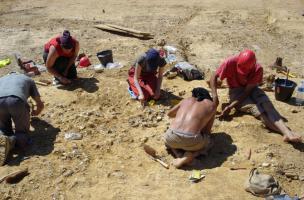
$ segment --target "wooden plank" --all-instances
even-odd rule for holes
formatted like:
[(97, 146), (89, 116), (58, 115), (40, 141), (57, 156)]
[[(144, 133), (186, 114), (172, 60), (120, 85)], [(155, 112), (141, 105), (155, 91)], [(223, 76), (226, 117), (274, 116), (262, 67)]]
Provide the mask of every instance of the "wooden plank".
[(144, 32), (137, 30), (133, 29), (120, 26), (112, 24), (104, 24), (106, 25), (110, 27), (111, 27), (122, 30), (129, 32), (135, 33), (138, 34), (148, 35), (152, 35), (152, 34), (148, 32)]
[(101, 24), (97, 25), (94, 25), (94, 27), (99, 29), (112, 32), (116, 32), (118, 33), (130, 35), (135, 37), (144, 38), (153, 38), (153, 36), (152, 35), (148, 35), (137, 33), (132, 32), (130, 31), (119, 29), (105, 25), (106, 24)]

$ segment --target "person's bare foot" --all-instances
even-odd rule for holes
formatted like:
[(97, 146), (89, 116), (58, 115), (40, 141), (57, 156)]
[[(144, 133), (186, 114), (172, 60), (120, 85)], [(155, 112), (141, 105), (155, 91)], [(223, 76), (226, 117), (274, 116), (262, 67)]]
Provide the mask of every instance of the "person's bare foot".
[(192, 162), (193, 158), (192, 153), (190, 152), (185, 152), (184, 157), (180, 158), (173, 159), (172, 164), (174, 166), (177, 168), (181, 168), (183, 165), (190, 164)]
[(181, 157), (183, 158), (179, 158), (173, 159), (172, 164), (174, 166), (177, 168), (181, 168), (182, 166), (187, 164), (190, 163), (191, 163), (192, 159), (190, 162), (189, 159), (186, 157)]
[(288, 136), (286, 134), (283, 138), (284, 143), (285, 142), (298, 143), (302, 142), (302, 140), (301, 136), (295, 135), (297, 134), (293, 134)]

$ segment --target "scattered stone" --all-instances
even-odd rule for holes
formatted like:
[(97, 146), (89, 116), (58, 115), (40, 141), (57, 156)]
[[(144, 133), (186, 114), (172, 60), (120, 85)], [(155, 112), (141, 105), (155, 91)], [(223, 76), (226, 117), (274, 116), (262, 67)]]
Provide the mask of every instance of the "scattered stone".
[(273, 158), (274, 156), (275, 155), (271, 152), (267, 152), (269, 153), (266, 153), (266, 157), (269, 158)]
[(69, 188), (71, 189), (75, 187), (77, 185), (78, 185), (79, 182), (77, 180), (75, 181), (71, 184)]
[(126, 175), (122, 172), (119, 170), (117, 170), (113, 172), (108, 174), (108, 177), (115, 177), (121, 179), (125, 179), (126, 177)]
[(73, 143), (72, 146), (73, 151), (74, 150), (78, 150), (78, 148), (77, 144)]
[(163, 37), (162, 39), (160, 39), (157, 41), (156, 42), (157, 45), (162, 47), (166, 45), (167, 42), (166, 41)]
[(300, 111), (296, 110), (293, 109), (291, 112), (294, 113), (298, 113)]
[(68, 177), (72, 175), (74, 172), (75, 171), (70, 170), (66, 170), (63, 174), (64, 177)]
[(160, 116), (159, 115), (156, 119), (158, 123), (159, 122), (162, 121), (162, 117)]
[(63, 182), (63, 178), (59, 177), (61, 178), (58, 178), (55, 182), (56, 186), (57, 185)]
[(270, 165), (270, 163), (264, 163), (266, 162), (262, 163), (262, 167), (269, 167)]
[(180, 96), (184, 96), (186, 93), (186, 91), (184, 90), (182, 91), (181, 91), (177, 94)]
[(304, 181), (304, 174), (303, 174), (299, 176), (299, 180), (301, 181)]
[(66, 133), (65, 135), (65, 139), (68, 140), (81, 140), (83, 137), (81, 133), (71, 132), (70, 133)]
[(298, 175), (291, 172), (285, 172), (285, 176), (288, 178), (289, 178), (293, 180), (298, 180), (299, 178), (299, 176)]
[(147, 142), (149, 138), (147, 137), (145, 137), (141, 139), (142, 144), (143, 143), (146, 143)]

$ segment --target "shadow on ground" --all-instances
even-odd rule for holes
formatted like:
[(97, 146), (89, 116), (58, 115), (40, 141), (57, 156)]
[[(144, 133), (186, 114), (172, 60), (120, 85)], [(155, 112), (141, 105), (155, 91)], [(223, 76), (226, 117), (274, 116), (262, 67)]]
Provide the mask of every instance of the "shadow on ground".
[(175, 95), (173, 93), (162, 90), (161, 91), (161, 98), (158, 100), (157, 100), (156, 104), (160, 104), (164, 106), (173, 106), (180, 102), (180, 101), (184, 99), (183, 98)]
[(210, 150), (207, 156), (200, 156), (196, 158), (196, 159), (191, 166), (184, 167), (183, 169), (186, 170), (191, 170), (196, 169), (200, 170), (205, 169), (210, 169), (214, 168), (219, 167), (231, 156), (236, 152), (237, 148), (233, 143), (231, 136), (224, 132), (220, 132), (216, 133), (212, 133), (212, 139), (214, 143), (214, 145)]
[(99, 87), (98, 88), (97, 84), (99, 81), (95, 78), (77, 78), (79, 79), (75, 81), (71, 84), (69, 85), (64, 85), (58, 86), (58, 89), (62, 89), (66, 90), (73, 91), (79, 88), (81, 88), (87, 92), (89, 93), (93, 93), (97, 91), (98, 91)]
[(36, 155), (40, 156), (44, 156), (49, 154), (53, 151), (54, 147), (54, 142), (56, 139), (57, 134), (61, 131), (59, 130), (61, 129), (53, 127), (52, 125), (45, 121), (38, 118), (32, 118), (31, 124), (34, 129), (35, 130), (30, 133), (31, 143), (32, 143), (29, 147), (28, 149), (23, 152), (20, 151), (16, 152), (18, 156), (14, 158), (9, 158), (9, 162), (7, 164), (12, 166), (14, 165), (18, 165), (24, 160), (32, 156)]
[(304, 152), (304, 143), (293, 143), (292, 146), (296, 149), (301, 152)]

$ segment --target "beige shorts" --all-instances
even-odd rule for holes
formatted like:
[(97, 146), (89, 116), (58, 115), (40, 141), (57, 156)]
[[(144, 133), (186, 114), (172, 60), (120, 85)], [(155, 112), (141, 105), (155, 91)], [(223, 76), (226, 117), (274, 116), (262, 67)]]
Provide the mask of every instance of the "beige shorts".
[[(241, 104), (236, 107), (237, 110), (253, 115), (255, 117), (259, 117), (261, 114), (265, 112), (265, 111), (262, 104), (266, 102), (269, 102), (270, 100), (263, 90), (259, 89), (261, 88), (255, 87), (249, 97), (246, 98)], [(243, 93), (245, 88), (233, 88), (229, 90), (230, 103), (231, 102), (238, 98)]]
[(186, 151), (196, 151), (201, 150), (204, 148), (208, 147), (209, 143), (210, 143), (210, 139), (209, 135), (203, 134), (204, 135), (200, 134), (195, 135), (191, 133), (187, 133), (175, 130), (169, 129), (168, 129), (164, 135), (164, 138), (165, 144), (171, 148), (178, 149), (182, 149)]

